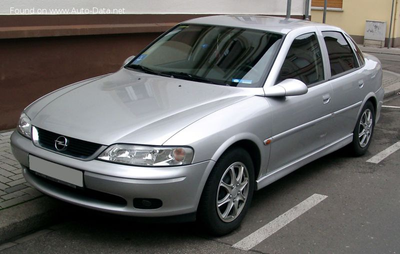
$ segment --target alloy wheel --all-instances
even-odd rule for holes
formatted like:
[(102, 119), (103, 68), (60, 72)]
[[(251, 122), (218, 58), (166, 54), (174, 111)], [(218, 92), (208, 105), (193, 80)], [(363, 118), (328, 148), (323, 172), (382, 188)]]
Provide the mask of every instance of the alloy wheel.
[(372, 133), (373, 121), (372, 113), (370, 109), (366, 109), (363, 113), (360, 120), (359, 125), (359, 145), (363, 148), (367, 146), (371, 137)]
[(218, 214), (221, 220), (225, 222), (230, 222), (236, 219), (240, 214), (245, 206), (248, 197), (249, 191), (249, 175), (248, 170), (244, 164), (240, 162), (235, 162), (228, 167), (223, 174), (219, 184), (216, 198)]

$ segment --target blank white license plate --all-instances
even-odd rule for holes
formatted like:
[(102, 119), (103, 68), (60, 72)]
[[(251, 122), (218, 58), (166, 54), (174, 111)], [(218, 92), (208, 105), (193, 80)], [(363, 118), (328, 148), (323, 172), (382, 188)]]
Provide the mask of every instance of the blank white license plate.
[(34, 171), (44, 175), (76, 186), (83, 187), (83, 172), (78, 170), (47, 161), (31, 155), (29, 155), (29, 165), (30, 169)]

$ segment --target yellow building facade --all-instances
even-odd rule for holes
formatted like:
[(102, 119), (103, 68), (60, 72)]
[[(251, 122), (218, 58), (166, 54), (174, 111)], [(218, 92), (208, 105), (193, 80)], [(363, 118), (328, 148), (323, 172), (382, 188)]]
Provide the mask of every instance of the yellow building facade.
[[(326, 23), (332, 25), (340, 27), (343, 29), (355, 39), (358, 44), (363, 44), (366, 24), (367, 20), (386, 22), (386, 46), (388, 41), (393, 0), (328, 0), (328, 9), (326, 17)], [(393, 22), (391, 35), (392, 41), (392, 46), (396, 47), (400, 46), (400, 23), (399, 16), (400, 12), (399, 7), (399, 0), (395, 0)], [(312, 0), (311, 15), (312, 22), (322, 22), (323, 18), (323, 0)]]

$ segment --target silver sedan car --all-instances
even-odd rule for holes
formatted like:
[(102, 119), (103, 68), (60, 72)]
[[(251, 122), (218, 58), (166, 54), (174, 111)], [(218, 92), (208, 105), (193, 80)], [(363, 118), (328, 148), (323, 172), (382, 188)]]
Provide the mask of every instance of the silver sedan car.
[(376, 58), (362, 53), (352, 39), (340, 28), (304, 21), (272, 17), (232, 16), (215, 16), (195, 19), (178, 24), (158, 38), (135, 57), (128, 58), (123, 67), (117, 72), (79, 82), (55, 91), (30, 104), (21, 115), (18, 126), (11, 139), (13, 153), (21, 164), (26, 180), (40, 191), (50, 196), (81, 206), (107, 212), (140, 217), (178, 217), (187, 220), (196, 219), (213, 235), (224, 235), (238, 228), (250, 205), (254, 191), (261, 189), (308, 163), (327, 154), (344, 147), (357, 156), (363, 155), (370, 145), (375, 123), (379, 119), (383, 96), (381, 64)]

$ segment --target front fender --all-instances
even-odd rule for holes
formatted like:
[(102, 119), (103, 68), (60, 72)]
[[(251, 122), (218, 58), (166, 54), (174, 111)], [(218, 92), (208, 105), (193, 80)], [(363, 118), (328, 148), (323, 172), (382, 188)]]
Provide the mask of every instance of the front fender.
[(264, 147), (260, 145), (262, 142), (256, 135), (246, 132), (248, 133), (241, 133), (231, 137), (228, 139), (223, 143), (221, 145), (215, 152), (212, 157), (211, 160), (218, 161), (222, 154), (232, 146), (236, 143), (247, 140), (253, 142), (258, 147), (259, 151), (263, 150)]
[[(271, 126), (273, 114), (267, 97), (254, 96), (250, 98), (236, 103), (213, 113), (191, 124), (176, 134), (162, 145), (169, 146), (177, 146), (186, 145), (194, 148), (194, 158), (193, 163), (197, 163), (210, 160), (214, 162), (218, 161), (222, 154), (232, 146), (241, 141), (251, 142), (258, 148), (260, 155), (260, 164), (259, 176), (265, 175), (269, 159), (270, 147), (263, 144), (263, 140), (271, 136)], [(211, 167), (204, 172), (204, 184), (212, 169)]]

